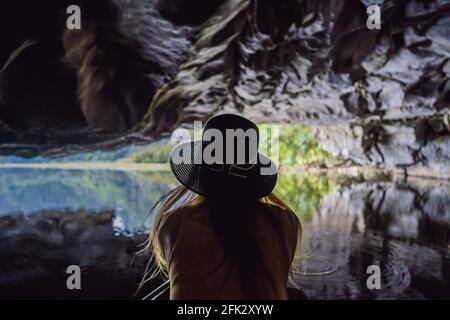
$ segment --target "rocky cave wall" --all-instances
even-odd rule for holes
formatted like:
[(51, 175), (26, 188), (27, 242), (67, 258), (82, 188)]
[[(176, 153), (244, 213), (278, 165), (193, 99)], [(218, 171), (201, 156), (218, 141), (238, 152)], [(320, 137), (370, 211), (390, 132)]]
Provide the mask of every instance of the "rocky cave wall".
[[(78, 0), (82, 10), (83, 28), (79, 31), (64, 30), (66, 2), (49, 2), (47, 7), (34, 9), (44, 11), (47, 23), (37, 28), (23, 17), (19, 19), (21, 11), (4, 6), (0, 12), (8, 16), (1, 29), (8, 45), (0, 49), (3, 68), (0, 72), (0, 129), (3, 142), (11, 141), (30, 128), (79, 124), (112, 132), (131, 132), (157, 138), (181, 125), (197, 119), (203, 120), (218, 112), (239, 112), (259, 122), (303, 123), (313, 126), (320, 144), (334, 155), (360, 164), (448, 171), (450, 160), (449, 78), (450, 72), (450, 2), (445, 0), (339, 0), (335, 1), (315, 0), (197, 0), (145, 1), (105, 0), (93, 2)], [(370, 4), (380, 4), (382, 22), (380, 30), (369, 30), (366, 25), (367, 16), (366, 7)]]

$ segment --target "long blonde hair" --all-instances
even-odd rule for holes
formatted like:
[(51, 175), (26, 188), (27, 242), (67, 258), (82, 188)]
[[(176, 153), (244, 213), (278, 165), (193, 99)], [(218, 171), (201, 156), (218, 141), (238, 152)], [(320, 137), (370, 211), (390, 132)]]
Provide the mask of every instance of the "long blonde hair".
[[(142, 244), (142, 249), (137, 253), (140, 254), (151, 252), (152, 256), (147, 263), (145, 272), (140, 284), (138, 290), (142, 288), (147, 282), (159, 276), (163, 278), (168, 278), (168, 265), (164, 255), (163, 249), (160, 240), (160, 233), (166, 222), (175, 211), (182, 208), (193, 208), (207, 201), (204, 197), (194, 193), (183, 186), (179, 186), (162, 196), (152, 208), (150, 212), (150, 217), (154, 216), (153, 226), (147, 241)], [(257, 204), (274, 206), (280, 208), (280, 213), (295, 214), (286, 203), (279, 198), (275, 193), (270, 194), (256, 201)], [(302, 238), (302, 230), (300, 221), (298, 221), (297, 249), (300, 247)], [(234, 203), (229, 201), (227, 203)]]

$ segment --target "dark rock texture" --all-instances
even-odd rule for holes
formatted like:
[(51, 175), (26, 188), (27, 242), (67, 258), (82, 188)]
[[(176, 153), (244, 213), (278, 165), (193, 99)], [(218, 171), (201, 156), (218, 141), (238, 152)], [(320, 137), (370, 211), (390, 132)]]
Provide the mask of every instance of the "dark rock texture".
[[(76, 123), (94, 128), (117, 132), (125, 131), (141, 121), (156, 90), (175, 76), (179, 65), (187, 56), (191, 43), (192, 27), (186, 25), (178, 26), (160, 15), (151, 1), (100, 0), (50, 1), (41, 4), (28, 0), (20, 0), (13, 4), (2, 3), (0, 9), (0, 37), (5, 44), (0, 47), (0, 97), (0, 121), (14, 129), (52, 128)], [(81, 9), (81, 30), (67, 30), (66, 25), (68, 5), (79, 5)]]
[(285, 1), (231, 0), (219, 8), (215, 16), (206, 22), (197, 36), (194, 53), (182, 67), (176, 79), (159, 90), (153, 101), (143, 125), (145, 132), (154, 133), (170, 130), (179, 123), (196, 118), (205, 118), (212, 113), (224, 111), (241, 112), (259, 121), (282, 122), (298, 122), (327, 124), (358, 119), (371, 115), (378, 115), (391, 119), (403, 119), (434, 114), (448, 106), (448, 34), (450, 26), (450, 6), (444, 1), (380, 1), (383, 19), (381, 30), (368, 30), (366, 26), (366, 5), (361, 1)]
[(427, 117), (419, 117), (406, 120), (400, 118), (392, 120), (377, 116), (371, 118), (367, 118), (362, 121), (333, 124), (326, 126), (315, 126), (314, 130), (317, 138), (322, 147), (336, 157), (344, 159), (350, 159), (359, 164), (386, 167), (399, 167), (404, 168), (406, 173), (414, 175), (423, 175), (450, 179), (450, 132), (446, 124), (450, 116), (444, 114)]
[[(16, 136), (25, 130), (33, 128), (52, 127), (83, 122), (83, 116), (77, 103), (76, 92), (76, 78), (71, 69), (63, 63), (62, 59), (64, 52), (62, 45), (62, 27), (64, 21), (59, 13), (63, 11), (69, 1), (63, 0), (51, 0), (43, 2), (24, 0), (16, 1), (1, 1), (0, 9), (0, 121), (12, 129), (18, 129)], [(0, 140), (13, 140), (9, 136), (4, 138), (2, 134)]]
[(218, 7), (220, 5), (226, 1), (224, 0), (154, 0), (153, 2), (156, 9), (164, 16), (177, 23), (184, 24), (191, 24), (196, 25), (202, 23), (210, 17)]
[(21, 130), (43, 127), (56, 127), (71, 124), (83, 124), (83, 116), (77, 104), (76, 89), (76, 79), (72, 71), (66, 66), (59, 62), (55, 56), (49, 56), (45, 45), (36, 41), (26, 41), (14, 51), (10, 59), (0, 72), (0, 111), (1, 119), (13, 128)]
[(204, 119), (217, 112), (240, 112), (257, 121), (278, 122), (297, 122), (318, 125), (316, 132), (320, 143), (336, 156), (363, 164), (372, 164), (390, 167), (401, 166), (432, 167), (437, 170), (448, 169), (450, 159), (448, 114), (450, 100), (449, 63), (450, 5), (444, 1), (379, 1), (382, 11), (382, 30), (368, 30), (366, 26), (366, 9), (364, 1), (248, 1), (229, 1), (218, 10), (217, 14), (205, 23), (198, 35), (193, 54), (182, 66), (177, 78), (158, 91), (140, 128), (143, 132), (156, 135), (195, 119)]
[[(0, 64), (10, 60), (0, 72), (0, 129), (2, 142), (23, 135), (23, 128), (47, 127), (77, 123), (94, 128), (123, 133), (134, 127), (134, 133), (157, 137), (193, 120), (203, 120), (218, 112), (239, 112), (259, 122), (293, 122), (314, 125), (321, 144), (335, 155), (358, 163), (391, 167), (448, 168), (449, 141), (450, 3), (445, 0), (345, 0), (339, 1), (317, 0), (173, 0), (169, 1), (127, 0), (74, 1), (82, 7), (82, 31), (65, 30), (66, 2), (48, 2), (44, 7), (32, 6), (37, 14), (21, 16), (20, 6), (28, 2), (23, 0), (13, 9), (1, 7), (5, 46), (0, 47)], [(369, 30), (366, 25), (368, 4), (380, 4), (382, 22), (380, 30)], [(9, 55), (28, 39), (35, 44), (23, 47), (19, 55)], [(46, 21), (42, 26), (36, 18), (44, 9)]]
[(82, 111), (89, 126), (115, 131), (128, 129), (141, 121), (156, 90), (169, 81), (178, 73), (178, 66), (185, 58), (191, 45), (188, 38), (191, 33), (191, 27), (176, 26), (162, 17), (153, 7), (150, 1), (135, 1), (115, 0), (99, 2), (86, 2), (82, 7), (84, 18), (84, 25), (81, 30), (66, 30), (64, 34), (64, 45), (66, 53), (66, 60), (76, 69), (78, 81), (78, 93)]

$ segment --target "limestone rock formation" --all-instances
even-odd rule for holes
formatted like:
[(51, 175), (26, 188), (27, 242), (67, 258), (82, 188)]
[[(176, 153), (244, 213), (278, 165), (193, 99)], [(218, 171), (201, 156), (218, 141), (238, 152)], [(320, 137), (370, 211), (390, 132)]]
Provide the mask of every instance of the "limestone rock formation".
[[(315, 126), (318, 139), (323, 146), (337, 156), (360, 163), (380, 166), (448, 169), (449, 158), (450, 40), (450, 3), (445, 0), (345, 0), (341, 1), (309, 0), (173, 0), (169, 1), (149, 0), (106, 0), (96, 1), (76, 0), (83, 10), (83, 29), (78, 31), (65, 30), (65, 2), (49, 2), (43, 8), (33, 7), (37, 12), (44, 10), (47, 23), (40, 25), (33, 14), (18, 20), (21, 10), (0, 10), (9, 19), (0, 19), (5, 26), (1, 28), (6, 45), (0, 48), (0, 62), (6, 66), (0, 71), (0, 119), (1, 141), (19, 140), (26, 143), (30, 137), (22, 130), (79, 124), (125, 135), (131, 128), (133, 133), (156, 138), (194, 120), (203, 120), (218, 112), (238, 112), (260, 122), (303, 123)], [(368, 30), (367, 25), (367, 5), (378, 4), (381, 10), (381, 29)], [(55, 145), (48, 135), (38, 134), (38, 145)], [(31, 46), (21, 46), (26, 39), (36, 42)], [(8, 28), (13, 31), (8, 35), (3, 31)], [(19, 47), (19, 54), (12, 54)], [(27, 94), (20, 94), (23, 87)]]
[(188, 1), (184, 0), (154, 0), (153, 2), (156, 9), (164, 16), (177, 23), (195, 25), (203, 23), (206, 20), (212, 15), (219, 5), (220, 5), (226, 0), (192, 0)]
[[(13, 128), (20, 130), (33, 130), (75, 125), (123, 133), (141, 121), (156, 90), (175, 76), (179, 65), (186, 57), (191, 46), (192, 26), (175, 24), (165, 18), (155, 9), (152, 1), (101, 0), (97, 1), (78, 0), (48, 1), (42, 4), (27, 0), (21, 0), (16, 3), (2, 3), (0, 9), (0, 37), (4, 43), (0, 48), (0, 120)], [(78, 5), (81, 9), (81, 30), (69, 30), (66, 26), (66, 8), (70, 5)]]
[(365, 3), (361, 1), (284, 1), (232, 0), (225, 3), (211, 19), (206, 22), (197, 36), (194, 53), (182, 67), (176, 79), (159, 90), (150, 107), (148, 116), (144, 122), (147, 131), (151, 133), (170, 129), (175, 124), (216, 112), (225, 111), (243, 112), (256, 120), (278, 122), (333, 123), (337, 121), (356, 119), (373, 114), (384, 115), (388, 118), (408, 118), (432, 114), (448, 105), (448, 32), (450, 27), (449, 6), (443, 1), (436, 1), (432, 3), (416, 1), (399, 2), (395, 1), (381, 1), (382, 30), (369, 30), (366, 26), (367, 15)]
[(349, 159), (359, 164), (380, 166), (389, 168), (396, 167), (404, 168), (406, 173), (417, 175), (424, 175), (450, 179), (450, 131), (445, 125), (445, 119), (448, 115), (437, 115), (429, 117), (419, 117), (406, 120), (400, 118), (391, 120), (377, 116), (371, 118), (367, 118), (363, 121), (343, 123), (324, 126), (315, 126), (314, 130), (317, 138), (322, 147), (336, 157), (343, 159)]
[(78, 95), (83, 113), (89, 126), (113, 131), (129, 129), (141, 121), (156, 90), (164, 84), (169, 82), (178, 72), (178, 65), (183, 61), (189, 50), (191, 44), (188, 38), (192, 32), (189, 26), (177, 26), (162, 17), (149, 1), (133, 1), (116, 0), (103, 2), (102, 7), (96, 2), (83, 3), (84, 25), (81, 30), (66, 30), (64, 34), (64, 43), (66, 59), (77, 73), (78, 83)]
[(172, 130), (184, 122), (206, 118), (216, 112), (240, 112), (260, 122), (299, 122), (317, 126), (316, 131), (320, 143), (335, 155), (362, 164), (372, 164), (390, 167), (405, 166), (433, 167), (438, 170), (448, 169), (450, 134), (445, 121), (449, 113), (449, 63), (450, 5), (443, 1), (376, 1), (382, 8), (382, 30), (369, 30), (366, 26), (366, 6), (370, 1), (247, 1), (227, 1), (202, 27), (189, 60), (183, 64), (177, 77), (158, 91), (140, 128), (143, 132), (155, 135)]

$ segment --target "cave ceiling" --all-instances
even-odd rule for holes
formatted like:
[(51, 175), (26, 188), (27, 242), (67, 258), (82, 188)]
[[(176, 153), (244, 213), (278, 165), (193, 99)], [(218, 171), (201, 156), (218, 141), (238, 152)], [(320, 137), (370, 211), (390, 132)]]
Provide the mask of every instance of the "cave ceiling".
[[(363, 164), (393, 166), (417, 166), (448, 168), (450, 161), (450, 115), (450, 2), (419, 0), (386, 1), (352, 0), (239, 0), (151, 1), (135, 0), (72, 1), (82, 8), (83, 26), (81, 30), (65, 30), (64, 23), (66, 1), (50, 1), (44, 6), (33, 7), (34, 13), (23, 16), (20, 4), (24, 0), (2, 5), (0, 62), (3, 66), (0, 72), (0, 152), (32, 154), (42, 152), (56, 154), (82, 149), (88, 145), (92, 148), (112, 147), (132, 141), (147, 141), (161, 137), (179, 127), (221, 112), (240, 113), (258, 122), (301, 123), (312, 126), (320, 144), (336, 156)], [(367, 5), (378, 4), (381, 10), (381, 29), (369, 30), (367, 26)]]

